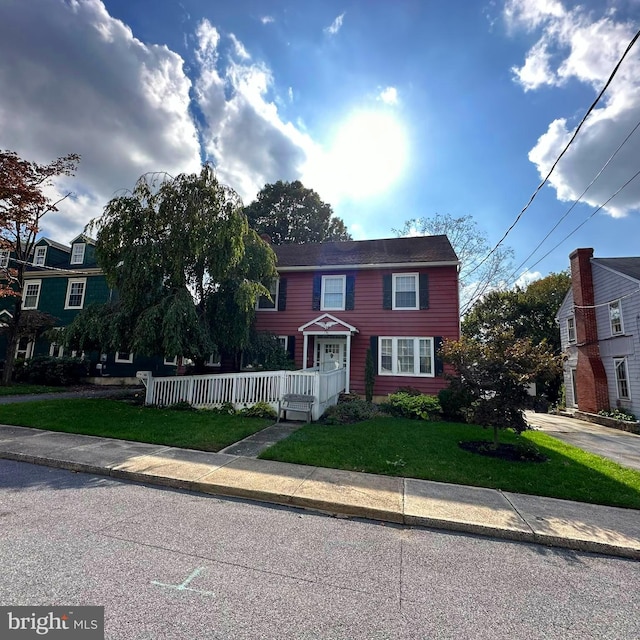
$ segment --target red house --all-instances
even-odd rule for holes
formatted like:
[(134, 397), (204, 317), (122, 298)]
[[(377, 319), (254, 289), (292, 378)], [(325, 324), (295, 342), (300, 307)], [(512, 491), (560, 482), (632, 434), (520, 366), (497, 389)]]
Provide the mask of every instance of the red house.
[(410, 386), (432, 395), (447, 385), (437, 351), (443, 339), (459, 339), (458, 259), (447, 236), (432, 236), (273, 246), (278, 259), (279, 280), (272, 288), (272, 301), (261, 298), (256, 315), (256, 329), (276, 334), (301, 369), (318, 368), (323, 371), (344, 367), (346, 371), (346, 390), (364, 395), (365, 362), (367, 349), (371, 348), (376, 369), (375, 396), (384, 396), (403, 386)]

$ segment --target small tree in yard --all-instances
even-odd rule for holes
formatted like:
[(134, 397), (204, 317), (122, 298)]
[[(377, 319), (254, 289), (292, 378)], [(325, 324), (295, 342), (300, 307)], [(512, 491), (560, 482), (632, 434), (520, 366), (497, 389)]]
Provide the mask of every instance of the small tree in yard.
[(497, 328), (488, 333), (484, 340), (463, 337), (458, 341), (445, 341), (441, 351), (443, 359), (454, 367), (462, 387), (468, 391), (472, 401), (469, 417), (470, 421), (494, 429), (494, 447), (498, 446), (500, 429), (511, 428), (519, 434), (527, 428), (524, 411), (527, 396), (526, 385), (533, 380), (555, 375), (560, 366), (559, 358), (554, 355), (545, 341), (535, 345), (529, 338), (515, 338), (513, 330)]
[(33, 321), (26, 322), (22, 318), (22, 302), (25, 268), (33, 253), (42, 218), (49, 212), (55, 212), (59, 203), (71, 194), (68, 193), (56, 201), (43, 193), (47, 188), (52, 186), (52, 179), (59, 176), (69, 176), (74, 174), (80, 158), (78, 154), (70, 154), (45, 165), (21, 159), (14, 151), (0, 151), (0, 250), (9, 251), (10, 259), (0, 270), (0, 297), (9, 297), (13, 299), (12, 316), (5, 329), (7, 336), (7, 344), (2, 384), (9, 384), (12, 378), (16, 349), (25, 326)]
[(365, 397), (368, 402), (372, 402), (373, 398), (375, 381), (375, 368), (371, 349), (369, 348), (366, 353), (364, 383), (365, 381)]

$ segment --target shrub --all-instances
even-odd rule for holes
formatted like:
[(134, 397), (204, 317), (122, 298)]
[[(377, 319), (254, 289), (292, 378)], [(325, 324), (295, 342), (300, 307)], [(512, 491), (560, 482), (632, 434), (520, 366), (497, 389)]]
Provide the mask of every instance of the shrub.
[(441, 412), (441, 407), (438, 398), (432, 395), (413, 395), (409, 392), (405, 391), (401, 391), (390, 395), (389, 400), (384, 406), (394, 415), (416, 419), (431, 420), (439, 416)]
[(440, 391), (438, 397), (441, 407), (444, 419), (449, 421), (466, 422), (469, 411), (473, 401), (473, 395), (467, 388), (462, 385), (459, 379), (455, 378), (450, 383), (449, 387)]
[(232, 415), (236, 413), (236, 410), (231, 402), (225, 402), (219, 407), (212, 408), (211, 411), (215, 413)]
[(637, 420), (635, 415), (628, 411), (624, 409), (616, 409), (610, 410), (600, 410), (598, 414), (599, 415), (623, 421), (633, 422)]
[(361, 399), (353, 399), (347, 402), (340, 403), (328, 408), (323, 415), (321, 419), (322, 422), (329, 425), (338, 425), (355, 423), (370, 419), (380, 414), (380, 409), (374, 404)]
[(398, 394), (400, 393), (412, 396), (419, 396), (423, 395), (421, 391), (414, 387), (409, 386), (398, 387), (394, 394)]
[(276, 411), (266, 402), (259, 402), (250, 407), (246, 407), (239, 411), (241, 415), (249, 417), (276, 419), (277, 415)]
[(166, 408), (170, 410), (179, 411), (197, 411), (189, 402), (185, 401), (180, 401), (167, 406)]
[(80, 358), (74, 358), (68, 357), (56, 358), (49, 356), (37, 356), (24, 362), (15, 368), (16, 381), (53, 386), (66, 386), (79, 383), (80, 379), (87, 376), (89, 372), (89, 362)]

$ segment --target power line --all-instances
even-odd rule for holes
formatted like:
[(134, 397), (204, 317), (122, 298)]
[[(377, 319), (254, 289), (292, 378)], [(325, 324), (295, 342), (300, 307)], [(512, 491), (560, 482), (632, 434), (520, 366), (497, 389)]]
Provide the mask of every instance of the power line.
[(614, 152), (583, 191), (564, 214), (536, 247), (522, 262), (513, 272), (508, 279), (512, 283), (533, 267), (529, 267), (522, 273), (513, 280), (517, 273), (536, 252), (574, 208), (579, 203), (582, 198), (600, 176), (616, 155), (640, 126), (640, 120)]
[(542, 188), (546, 183), (557, 165), (572, 144), (583, 125), (606, 91), (616, 74), (623, 61), (637, 40), (640, 36), (640, 29), (630, 41), (622, 55), (618, 61), (602, 89), (581, 120), (570, 139), (558, 157), (545, 177), (535, 190), (527, 203), (522, 209), (514, 221), (498, 242), (483, 259), (468, 275), (476, 271), (497, 249), (516, 225)]

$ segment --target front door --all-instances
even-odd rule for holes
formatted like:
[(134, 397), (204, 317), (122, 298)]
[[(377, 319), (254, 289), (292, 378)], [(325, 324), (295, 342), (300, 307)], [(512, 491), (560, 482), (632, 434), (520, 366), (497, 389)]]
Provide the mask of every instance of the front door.
[(321, 372), (326, 372), (345, 367), (346, 363), (346, 341), (339, 339), (317, 339), (316, 360), (315, 364)]

